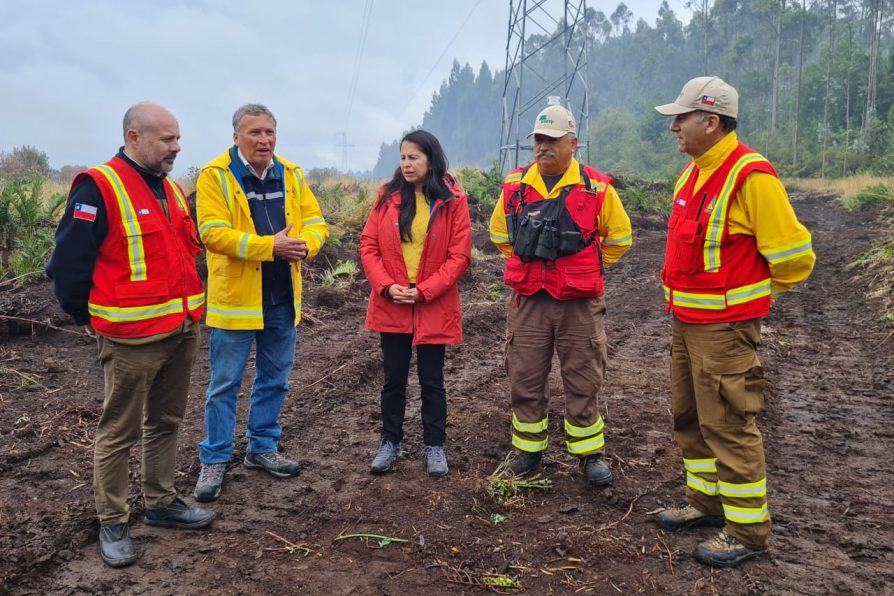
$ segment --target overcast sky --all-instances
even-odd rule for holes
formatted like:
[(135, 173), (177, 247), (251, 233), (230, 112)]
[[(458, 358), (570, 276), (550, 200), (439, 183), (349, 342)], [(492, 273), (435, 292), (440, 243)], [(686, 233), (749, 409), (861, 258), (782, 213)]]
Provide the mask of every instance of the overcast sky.
[[(171, 110), (180, 121), (182, 151), (175, 166), (175, 175), (207, 162), (232, 143), (231, 115), (244, 102), (263, 102), (275, 113), (278, 123), (277, 153), (305, 167), (342, 167), (338, 132), (347, 131), (348, 166), (355, 171), (373, 167), (381, 142), (390, 142), (421, 121), (433, 94), (448, 75), (454, 59), (478, 69), (483, 60), (495, 71), (504, 67), (509, 0), (453, 0), (447, 1), (373, 0), (362, 53), (358, 52), (368, 0), (267, 0), (263, 2), (237, 2), (230, 0), (0, 0), (4, 12), (0, 24), (0, 104), (6, 109), (0, 132), (0, 151), (28, 144), (46, 152), (54, 168), (69, 164), (95, 165), (108, 159), (122, 142), (121, 119), (126, 108), (140, 100), (157, 101)], [(634, 15), (654, 25), (658, 0), (626, 0)], [(688, 22), (690, 14), (682, 0), (669, 1), (680, 20)], [(611, 14), (618, 2), (588, 2), (588, 6)]]

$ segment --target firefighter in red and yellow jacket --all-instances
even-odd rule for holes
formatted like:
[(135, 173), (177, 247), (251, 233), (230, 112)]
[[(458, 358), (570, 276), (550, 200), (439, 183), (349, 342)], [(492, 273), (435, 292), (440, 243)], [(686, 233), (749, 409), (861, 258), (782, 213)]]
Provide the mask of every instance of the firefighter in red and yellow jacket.
[(695, 555), (700, 562), (717, 567), (732, 567), (765, 553), (770, 530), (762, 436), (754, 421), (764, 404), (762, 368), (756, 352), (760, 339), (762, 317), (768, 315), (772, 299), (807, 279), (816, 261), (809, 232), (798, 220), (772, 165), (762, 156), (739, 141), (735, 132), (739, 98), (735, 89), (717, 77), (699, 77), (687, 82), (675, 102), (654, 108), (661, 114), (674, 117), (670, 129), (678, 141), (679, 150), (693, 158), (678, 178), (674, 192), (664, 266), (661, 274), (668, 311), (673, 315), (671, 383), (674, 436), (682, 451), (687, 480), (687, 505), (662, 511), (656, 521), (672, 532), (704, 525), (725, 528), (715, 537), (698, 545)]
[(174, 485), (178, 431), (186, 407), (191, 369), (200, 344), (199, 324), (204, 308), (204, 290), (195, 268), (195, 258), (201, 251), (186, 199), (180, 186), (166, 177), (180, 149), (178, 121), (164, 107), (146, 102), (131, 107), (124, 116), (124, 145), (113, 159), (78, 175), (73, 181), (66, 210), (56, 232), (56, 247), (46, 268), (61, 306), (96, 339), (105, 378), (105, 398), (95, 437), (93, 486), (100, 525), (100, 556), (112, 567), (126, 566), (138, 558), (128, 533), (128, 463), (130, 448), (142, 438), (142, 485), (146, 508), (144, 521), (150, 525), (186, 528), (202, 528), (213, 522), (214, 512), (189, 506), (177, 496)]
[(505, 360), (510, 386), (512, 413), (512, 445), (517, 450), (507, 464), (512, 473), (521, 474), (537, 469), (547, 445), (548, 409), (547, 383), (554, 351), (559, 356), (565, 395), (564, 428), (568, 452), (579, 457), (587, 480), (593, 487), (609, 484), (613, 476), (602, 456), (604, 448), (604, 423), (599, 411), (598, 394), (603, 381), (607, 356), (604, 323), (604, 267), (615, 263), (632, 243), (630, 221), (609, 178), (595, 169), (578, 163), (573, 156), (578, 143), (574, 117), (561, 105), (550, 105), (538, 115), (533, 132), (535, 162), (508, 174), (490, 222), (491, 239), (508, 259), (503, 280), (513, 290), (507, 306), (507, 338)]

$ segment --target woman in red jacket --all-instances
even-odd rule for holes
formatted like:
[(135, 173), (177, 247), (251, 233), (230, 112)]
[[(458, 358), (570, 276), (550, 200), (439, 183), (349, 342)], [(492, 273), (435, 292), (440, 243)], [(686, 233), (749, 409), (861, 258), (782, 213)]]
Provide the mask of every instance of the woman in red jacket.
[(405, 135), (400, 144), (400, 164), (390, 182), (382, 186), (360, 239), (361, 261), (372, 290), (369, 301), (365, 327), (380, 332), (385, 379), (381, 395), (382, 430), (379, 449), (371, 465), (371, 473), (386, 473), (400, 455), (411, 348), (416, 345), (418, 374), (421, 390), (425, 470), (429, 476), (443, 476), (449, 471), (444, 450), (447, 410), (443, 374), (445, 345), (462, 343), (460, 299), (457, 282), (470, 263), (471, 229), (467, 199), (447, 172), (447, 159), (436, 136), (422, 130), (416, 130)]

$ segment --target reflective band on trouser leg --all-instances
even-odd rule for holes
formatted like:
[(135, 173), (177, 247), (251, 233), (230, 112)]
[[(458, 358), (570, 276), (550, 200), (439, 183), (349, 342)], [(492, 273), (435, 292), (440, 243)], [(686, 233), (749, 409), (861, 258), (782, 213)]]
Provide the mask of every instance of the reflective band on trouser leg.
[(529, 452), (540, 452), (546, 450), (548, 443), (548, 438), (541, 441), (531, 441), (524, 439), (513, 433), (512, 438), (512, 445), (519, 450)]
[(565, 432), (573, 440), (567, 440), (566, 445), (568, 452), (574, 455), (584, 455), (598, 451), (604, 448), (604, 421), (600, 416), (596, 422), (589, 426), (585, 427), (580, 427), (573, 425), (566, 419), (564, 422)]
[(766, 498), (766, 477), (756, 482), (738, 484), (721, 481), (718, 483), (720, 495), (728, 497), (741, 498)]
[(724, 516), (728, 522), (740, 524), (755, 524), (764, 522), (769, 520), (768, 507), (765, 503), (758, 507), (739, 507), (730, 505), (724, 502), (723, 504)]
[(718, 493), (718, 488), (717, 483), (706, 480), (692, 473), (687, 471), (687, 487), (709, 496), (716, 496)]
[(534, 422), (523, 422), (518, 419), (517, 415), (513, 411), (512, 418), (512, 445), (519, 450), (529, 452), (538, 452), (543, 451), (547, 448), (548, 440), (546, 433), (548, 425), (548, 420), (547, 418)]
[(694, 459), (684, 459), (684, 467), (687, 473), (687, 487), (706, 495), (713, 497), (718, 495), (718, 484), (716, 481), (716, 458)]

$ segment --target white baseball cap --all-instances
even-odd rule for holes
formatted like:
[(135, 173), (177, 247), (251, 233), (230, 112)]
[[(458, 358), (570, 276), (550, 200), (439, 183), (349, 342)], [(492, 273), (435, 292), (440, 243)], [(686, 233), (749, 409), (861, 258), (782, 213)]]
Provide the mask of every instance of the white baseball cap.
[(535, 122), (534, 130), (526, 136), (530, 137), (536, 134), (540, 134), (555, 138), (559, 138), (569, 134), (577, 136), (577, 130), (573, 115), (567, 109), (560, 105), (550, 105), (539, 113)]

